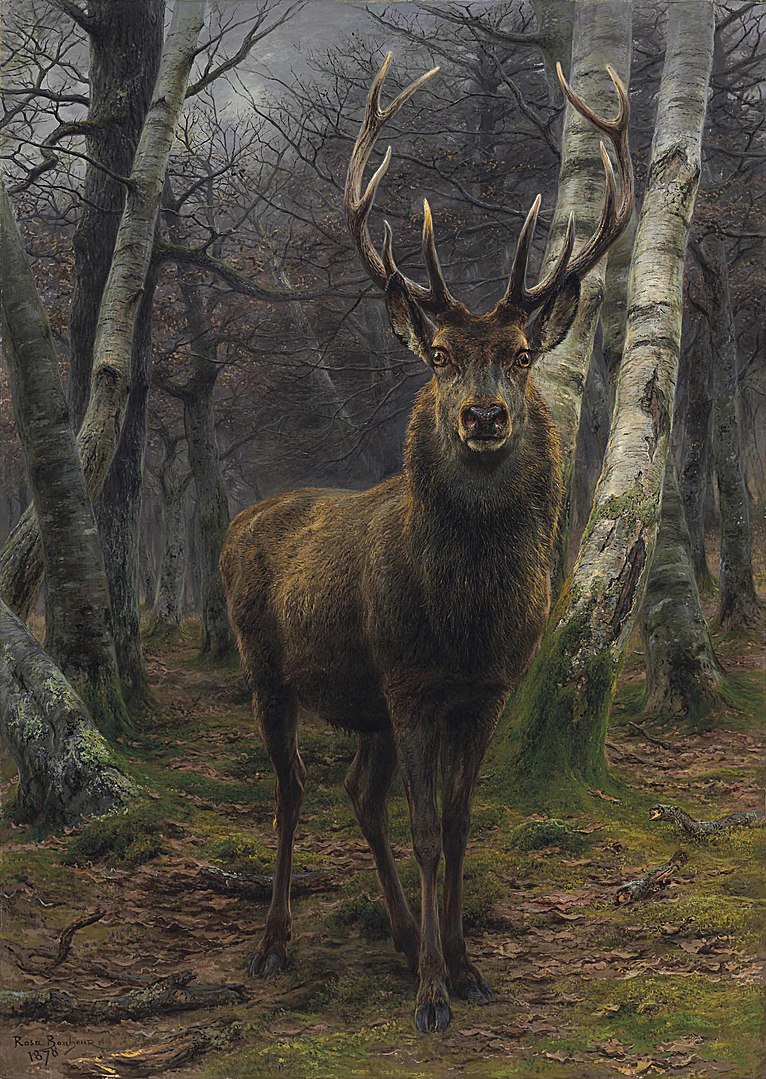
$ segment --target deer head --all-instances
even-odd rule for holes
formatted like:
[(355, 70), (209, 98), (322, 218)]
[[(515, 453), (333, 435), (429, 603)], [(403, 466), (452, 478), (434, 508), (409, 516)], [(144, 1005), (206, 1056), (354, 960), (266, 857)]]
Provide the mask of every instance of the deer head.
[(425, 199), (422, 250), (429, 282), (427, 287), (405, 276), (394, 261), (392, 229), (386, 221), (380, 254), (371, 240), (368, 223), (377, 189), (391, 162), (391, 146), (363, 191), (364, 171), (380, 131), (412, 95), (439, 71), (436, 67), (409, 85), (385, 109), (380, 106), (381, 89), (392, 57), (389, 52), (370, 88), (360, 132), (353, 146), (346, 179), (344, 203), (347, 219), (358, 252), (369, 276), (384, 291), (392, 329), (402, 342), (432, 369), (435, 386), (436, 422), (464, 454), (495, 454), (509, 447), (523, 428), (529, 394), (529, 372), (535, 360), (564, 341), (577, 312), (582, 278), (601, 258), (625, 228), (631, 213), (634, 184), (628, 141), (629, 104), (626, 91), (611, 66), (607, 68), (618, 95), (619, 109), (615, 120), (606, 120), (591, 110), (568, 85), (559, 63), (556, 70), (566, 98), (612, 142), (620, 176), (619, 200), (614, 172), (604, 142), (599, 143), (605, 174), (605, 201), (597, 229), (574, 256), (575, 225), (571, 214), (560, 253), (545, 278), (529, 287), (525, 274), (542, 196), (537, 196), (521, 230), (505, 294), (489, 313), (475, 314), (452, 295), (445, 280), (437, 252), (430, 206)]

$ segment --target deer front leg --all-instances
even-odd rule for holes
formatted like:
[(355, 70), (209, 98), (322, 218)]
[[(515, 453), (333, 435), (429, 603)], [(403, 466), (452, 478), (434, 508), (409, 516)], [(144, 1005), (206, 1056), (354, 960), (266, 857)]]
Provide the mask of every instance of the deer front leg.
[(408, 801), (414, 850), (420, 873), (421, 887), (421, 927), (419, 965), (419, 987), (416, 1000), (415, 1025), (419, 1032), (438, 1031), (447, 1028), (451, 1017), (446, 980), (446, 968), (442, 952), (437, 897), (437, 872), (442, 850), (440, 821), (437, 812), (435, 792), (439, 742), (438, 728), (435, 723), (416, 718), (408, 709), (409, 714), (394, 725), (401, 772)]
[(494, 999), (494, 993), (475, 966), (468, 959), (462, 920), (464, 859), (470, 821), (470, 804), (478, 773), (494, 724), (476, 725), (449, 726), (445, 731), (442, 747), (443, 804), (442, 813), (442, 832), (445, 861), (443, 933), (444, 951), (452, 991), (458, 996), (473, 1003), (484, 1004)]

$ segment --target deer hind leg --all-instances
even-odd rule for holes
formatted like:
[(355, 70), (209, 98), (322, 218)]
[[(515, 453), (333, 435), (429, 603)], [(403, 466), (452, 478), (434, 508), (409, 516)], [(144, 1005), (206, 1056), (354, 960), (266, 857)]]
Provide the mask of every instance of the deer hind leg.
[(358, 749), (345, 781), (345, 786), (351, 800), (363, 834), (369, 845), (375, 861), (379, 880), (388, 910), (392, 938), (395, 948), (404, 954), (412, 971), (417, 971), (420, 946), (419, 932), (404, 894), (388, 837), (387, 801), (397, 766), (396, 748), (390, 730), (378, 733), (361, 735)]
[(462, 922), (464, 860), (470, 820), (470, 804), (479, 769), (493, 728), (491, 724), (484, 725), (475, 723), (470, 726), (457, 725), (446, 727), (442, 745), (442, 832), (445, 864), (444, 887), (443, 946), (452, 992), (463, 999), (483, 1005), (494, 999), (494, 993), (468, 958)]
[(290, 890), (294, 835), (299, 819), (303, 796), (306, 771), (298, 751), (297, 738), (297, 707), (294, 700), (284, 691), (274, 694), (260, 694), (254, 693), (254, 708), (276, 776), (276, 803), (275, 824), (278, 834), (278, 847), (271, 903), (267, 916), (264, 934), (250, 967), (250, 975), (267, 978), (285, 967), (287, 955), (286, 946), (291, 934)]

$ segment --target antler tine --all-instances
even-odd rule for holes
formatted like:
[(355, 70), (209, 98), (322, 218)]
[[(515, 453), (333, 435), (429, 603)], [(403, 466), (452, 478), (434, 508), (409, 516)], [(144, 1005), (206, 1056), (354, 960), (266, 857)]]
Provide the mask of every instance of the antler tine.
[(628, 95), (621, 81), (611, 66), (606, 67), (617, 94), (619, 106), (616, 119), (606, 119), (590, 108), (573, 90), (564, 76), (561, 64), (557, 62), (557, 73), (564, 93), (573, 107), (609, 139), (615, 152), (619, 172), (620, 196), (618, 202), (617, 183), (611, 161), (604, 143), (599, 142), (605, 177), (605, 193), (601, 216), (595, 231), (575, 257), (571, 257), (575, 240), (574, 217), (570, 214), (561, 251), (554, 265), (544, 279), (534, 286), (527, 288), (524, 279), (533, 230), (539, 204), (539, 195), (522, 229), (505, 296), (495, 310), (520, 307), (529, 313), (546, 302), (571, 275), (581, 278), (595, 265), (624, 230), (630, 217), (634, 191), (634, 179), (629, 147), (628, 130), (630, 111)]
[(569, 262), (575, 240), (575, 227), (574, 214), (570, 212), (564, 237), (564, 242), (561, 250), (554, 265), (544, 279), (535, 286), (529, 289), (525, 289), (525, 301), (537, 307), (539, 303), (538, 296), (546, 298), (562, 284), (564, 280), (571, 272)]
[[(378, 286), (384, 290), (391, 275), (398, 271), (393, 254), (393, 245), (390, 227), (386, 222), (385, 228), (382, 259), (371, 239), (368, 222), (378, 187), (389, 166), (392, 148), (388, 148), (383, 160), (362, 192), (364, 172), (378, 136), (385, 125), (420, 88), (440, 70), (436, 67), (425, 73), (400, 92), (388, 106), (381, 107), (381, 90), (392, 59), (389, 51), (370, 87), (361, 128), (354, 143), (348, 167), (344, 195), (344, 206), (350, 231), (367, 273)], [(426, 229), (424, 225), (424, 249), (429, 273), (430, 287), (426, 287), (402, 275), (405, 286), (413, 299), (427, 310), (436, 311), (455, 304), (448, 290), (440, 269), (433, 239), (433, 227), (430, 223), (430, 241), (426, 244)]]
[(624, 230), (629, 220), (632, 210), (634, 191), (634, 178), (630, 155), (628, 134), (629, 130), (630, 106), (627, 92), (622, 82), (611, 65), (607, 65), (607, 71), (617, 94), (619, 106), (615, 120), (606, 119), (589, 108), (573, 90), (564, 76), (561, 64), (557, 62), (557, 72), (562, 89), (572, 106), (607, 136), (614, 150), (618, 167), (620, 183), (620, 196), (618, 201), (614, 171), (604, 143), (600, 142), (600, 152), (604, 166), (606, 190), (602, 213), (596, 230), (570, 263), (569, 272), (582, 277), (597, 263)]
[(424, 199), (423, 210), (424, 214), (422, 240), (422, 253), (427, 270), (433, 303), (440, 308), (447, 308), (454, 307), (456, 302), (450, 293), (442, 271), (437, 251), (434, 234), (432, 213), (428, 201)]
[(529, 211), (519, 236), (506, 291), (498, 307), (525, 307), (526, 290), (525, 281), (530, 249), (536, 226), (537, 218), (541, 203), (541, 195), (538, 193)]
[(382, 249), (383, 257), (383, 261), (386, 272), (389, 277), (398, 271), (398, 269), (393, 254), (393, 234), (389, 223), (386, 219), (384, 222), (384, 236)]

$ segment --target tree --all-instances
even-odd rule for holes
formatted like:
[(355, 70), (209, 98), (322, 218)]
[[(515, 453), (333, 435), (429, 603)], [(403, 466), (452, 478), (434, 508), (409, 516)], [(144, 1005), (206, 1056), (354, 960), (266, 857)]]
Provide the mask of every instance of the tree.
[(620, 664), (639, 607), (657, 532), (680, 346), (685, 248), (701, 169), (701, 140), (712, 59), (714, 7), (706, 0), (684, 0), (672, 6), (648, 179), (633, 252), (628, 291), (628, 323), (609, 440), (591, 514), (577, 560), (551, 616), (541, 647), (521, 690), (510, 703), (499, 748), (504, 783), (537, 805), (580, 798), (583, 786), (603, 785), (608, 779), (604, 753), (607, 719)]
[(17, 423), (36, 512), (41, 528), (43, 561), (46, 575), (46, 650), (83, 698), (99, 729), (111, 735), (128, 726), (121, 694), (114, 647), (108, 590), (95, 522), (72, 432), (50, 330), (5, 188), (0, 183), (0, 251), (5, 273), (2, 301), (3, 346), (9, 373)]
[(737, 413), (737, 393), (738, 371), (736, 332), (732, 312), (726, 254), (720, 238), (710, 235), (696, 251), (704, 279), (713, 364), (713, 454), (719, 499), (721, 537), (719, 571), (718, 621), (721, 626), (739, 631), (760, 624), (762, 612), (753, 581), (748, 496), (742, 469), (741, 443)]
[[(115, 452), (126, 408), (137, 311), (150, 264), (154, 230), (169, 153), (205, 13), (205, 0), (176, 5), (167, 39), (160, 78), (139, 142), (103, 299), (95, 344), (91, 396), (78, 440), (82, 469), (91, 499), (101, 490)], [(18, 765), (20, 781), (18, 800), (27, 818), (46, 812), (51, 805), (63, 820), (88, 812), (102, 812), (121, 802), (126, 786), (70, 685), (4, 604), (0, 612), (0, 694), (3, 706), (2, 732)], [(38, 517), (34, 510), (24, 517), (5, 546), (21, 545), (29, 556), (46, 547), (41, 531), (52, 515)], [(30, 595), (19, 594), (18, 578), (10, 577), (17, 599), (29, 603)], [(32, 595), (40, 585), (40, 574), (30, 585)], [(21, 402), (18, 414), (26, 417), (28, 404)], [(49, 430), (56, 430), (51, 417), (45, 417)], [(29, 383), (19, 388), (34, 389)]]
[(19, 786), (11, 814), (20, 822), (34, 822), (47, 826), (71, 825), (88, 816), (103, 814), (126, 805), (135, 788), (123, 774), (105, 740), (93, 724), (81, 700), (41, 646), (0, 597), (0, 736), (18, 768)]
[[(118, 232), (108, 279), (104, 292), (95, 343), (90, 399), (78, 436), (77, 443), (91, 500), (95, 499), (103, 487), (117, 448), (126, 412), (130, 382), (132, 349), (138, 314), (148, 274), (164, 176), (176, 122), (184, 97), (204, 15), (203, 0), (194, 0), (176, 8), (167, 39), (161, 74), (143, 129), (128, 185), (129, 191)], [(35, 512), (28, 509), (0, 552), (0, 588), (13, 610), (26, 617), (42, 580), (41, 537)]]
[[(566, 571), (566, 546), (570, 521), (570, 508), (576, 444), (584, 388), (604, 294), (608, 259), (606, 258), (585, 278), (575, 324), (563, 343), (543, 358), (536, 372), (536, 380), (545, 397), (559, 431), (565, 468), (564, 479), (565, 500), (559, 527), (559, 553), (557, 574), (560, 581)], [(625, 0), (611, 0), (607, 3), (583, 0), (575, 6), (570, 80), (577, 93), (595, 111), (606, 117), (614, 106), (614, 93), (605, 69), (609, 63), (628, 87), (630, 78), (631, 32), (631, 4)], [(543, 273), (551, 267), (560, 248), (569, 218), (573, 213), (578, 236), (586, 237), (594, 231), (602, 208), (602, 184), (598, 134), (590, 123), (572, 108), (568, 108), (565, 117), (557, 199), (543, 263)]]

